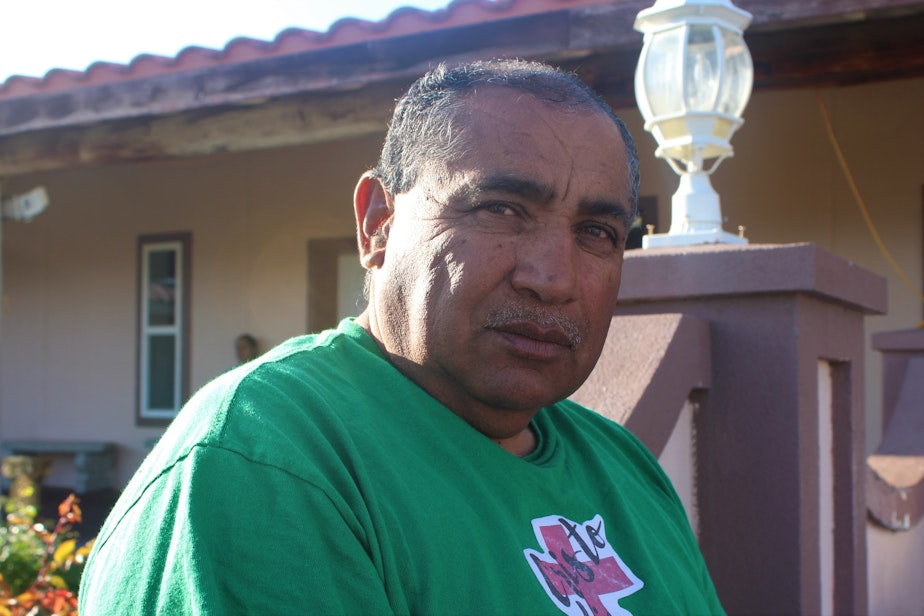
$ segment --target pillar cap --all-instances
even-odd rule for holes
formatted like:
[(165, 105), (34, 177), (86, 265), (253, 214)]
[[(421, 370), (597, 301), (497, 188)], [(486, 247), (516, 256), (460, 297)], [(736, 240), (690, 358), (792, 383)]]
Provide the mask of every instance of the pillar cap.
[(759, 294), (808, 294), (839, 303), (865, 314), (885, 314), (887, 307), (886, 279), (811, 243), (794, 244), (704, 245), (626, 251), (619, 300), (623, 303), (674, 300), (720, 296)]

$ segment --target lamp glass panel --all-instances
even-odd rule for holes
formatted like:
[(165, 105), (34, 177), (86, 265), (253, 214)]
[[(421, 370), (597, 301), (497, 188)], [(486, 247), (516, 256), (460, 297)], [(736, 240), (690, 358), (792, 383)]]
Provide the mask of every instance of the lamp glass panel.
[(680, 118), (666, 120), (659, 122), (658, 125), (664, 141), (674, 140), (682, 138), (689, 138), (689, 132), (686, 123), (682, 117)]
[(749, 99), (753, 83), (753, 66), (750, 54), (741, 35), (733, 31), (720, 27), (723, 43), (726, 69), (719, 102), (718, 111), (735, 116), (740, 117)]
[(695, 111), (715, 111), (719, 91), (722, 69), (716, 34), (717, 27), (695, 24), (688, 27), (688, 32), (683, 75), (685, 109)]
[(720, 118), (716, 118), (715, 124), (712, 131), (713, 136), (724, 141), (730, 140), (732, 134), (737, 126), (731, 121)]
[(653, 117), (677, 114), (683, 111), (683, 98), (682, 94), (683, 81), (682, 76), (685, 29), (681, 26), (654, 33), (651, 37), (644, 67), (644, 91)]

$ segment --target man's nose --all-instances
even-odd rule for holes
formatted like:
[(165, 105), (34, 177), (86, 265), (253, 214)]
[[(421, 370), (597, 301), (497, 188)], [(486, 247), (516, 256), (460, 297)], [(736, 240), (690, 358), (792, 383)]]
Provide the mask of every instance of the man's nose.
[(518, 292), (530, 294), (542, 302), (555, 304), (568, 302), (575, 297), (578, 272), (577, 268), (576, 247), (571, 229), (545, 229), (524, 237), (517, 251), (517, 262), (512, 275), (512, 285)]

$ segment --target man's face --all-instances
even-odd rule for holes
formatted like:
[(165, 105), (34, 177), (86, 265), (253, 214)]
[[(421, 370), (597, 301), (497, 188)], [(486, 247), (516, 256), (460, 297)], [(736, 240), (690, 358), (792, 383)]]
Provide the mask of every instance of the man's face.
[(384, 258), (374, 274), (369, 313), (372, 331), (399, 370), (483, 433), (501, 439), (517, 432), (539, 407), (564, 399), (583, 383), (599, 357), (617, 299), (630, 207), (630, 190), (625, 145), (612, 119), (590, 110), (563, 112), (514, 89), (485, 88), (469, 96), (459, 123), (464, 132), (462, 152), (448, 163), (425, 168), (413, 190), (395, 196)]
[(240, 363), (244, 363), (257, 357), (257, 350), (254, 344), (244, 337), (240, 337), (236, 339), (235, 344), (236, 354)]

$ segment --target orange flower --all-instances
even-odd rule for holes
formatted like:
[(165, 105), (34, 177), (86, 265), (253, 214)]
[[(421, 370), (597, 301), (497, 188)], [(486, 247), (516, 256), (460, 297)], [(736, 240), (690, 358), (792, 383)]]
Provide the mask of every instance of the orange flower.
[(78, 523), (82, 522), (82, 513), (80, 507), (78, 506), (79, 500), (72, 492), (59, 506), (59, 516), (66, 519), (68, 523)]
[(57, 615), (77, 614), (77, 597), (68, 590), (60, 589), (46, 591), (43, 596), (41, 602), (42, 607)]

